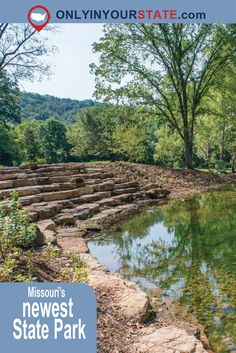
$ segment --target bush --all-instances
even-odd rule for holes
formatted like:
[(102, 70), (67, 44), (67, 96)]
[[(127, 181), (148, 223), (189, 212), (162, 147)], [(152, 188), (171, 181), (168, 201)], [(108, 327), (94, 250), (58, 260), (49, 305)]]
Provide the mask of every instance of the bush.
[(17, 253), (23, 248), (27, 248), (31, 246), (36, 236), (36, 225), (31, 222), (30, 216), (27, 210), (20, 210), (19, 203), (19, 196), (16, 191), (13, 191), (10, 198), (10, 211), (7, 213), (4, 212), (2, 207), (0, 207), (0, 253), (4, 261), (8, 255), (8, 254)]

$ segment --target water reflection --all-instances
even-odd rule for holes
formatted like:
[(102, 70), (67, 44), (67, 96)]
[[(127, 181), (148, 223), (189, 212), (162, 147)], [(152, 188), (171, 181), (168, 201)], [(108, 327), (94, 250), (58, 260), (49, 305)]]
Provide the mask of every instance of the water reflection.
[(89, 242), (90, 251), (106, 266), (112, 271), (119, 272), (128, 278), (141, 284), (145, 288), (160, 286), (163, 290), (163, 294), (177, 299), (196, 315), (199, 321), (205, 326), (214, 350), (221, 353), (236, 350), (236, 189), (232, 188), (203, 194), (193, 198), (168, 204), (153, 210), (149, 210), (136, 215), (130, 220), (123, 223), (114, 231), (110, 232), (102, 239)]

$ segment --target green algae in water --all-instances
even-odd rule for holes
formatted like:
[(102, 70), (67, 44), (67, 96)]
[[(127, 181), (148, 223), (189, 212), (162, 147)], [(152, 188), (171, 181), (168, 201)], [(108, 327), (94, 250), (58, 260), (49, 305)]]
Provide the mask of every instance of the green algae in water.
[(236, 350), (236, 188), (232, 187), (206, 193), (181, 201), (172, 202), (154, 209), (144, 211), (136, 215), (129, 220), (121, 223), (116, 229), (109, 232), (103, 239), (89, 241), (90, 252), (95, 255), (101, 263), (114, 272), (118, 272), (127, 278), (138, 283), (145, 289), (159, 287), (163, 289), (163, 294), (181, 302), (195, 315), (200, 323), (204, 325), (213, 350), (218, 353), (224, 353)]

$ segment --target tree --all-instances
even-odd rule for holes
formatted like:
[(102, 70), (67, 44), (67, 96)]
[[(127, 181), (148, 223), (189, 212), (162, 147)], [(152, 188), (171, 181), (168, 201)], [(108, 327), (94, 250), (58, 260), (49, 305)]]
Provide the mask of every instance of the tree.
[(72, 155), (82, 160), (91, 160), (98, 159), (113, 160), (117, 159), (128, 160), (134, 162), (152, 161), (152, 133), (148, 123), (150, 119), (145, 109), (125, 106), (105, 105), (89, 108), (81, 110), (78, 115), (77, 122), (69, 127), (68, 137), (72, 147)]
[(38, 121), (31, 119), (24, 121), (15, 128), (15, 134), (17, 138), (17, 141), (20, 146), (21, 158), (22, 161), (28, 163), (32, 163), (39, 162), (42, 158), (42, 148), (41, 146), (39, 132), (40, 128), (40, 124)]
[(48, 119), (45, 123), (41, 125), (39, 133), (40, 141), (42, 147), (42, 151), (44, 159), (46, 163), (54, 163), (65, 162), (67, 159), (70, 146), (69, 145), (66, 136), (66, 128), (64, 124), (54, 119)]
[(184, 166), (184, 150), (182, 141), (178, 133), (166, 125), (162, 125), (156, 132), (157, 141), (155, 150), (154, 159), (157, 162), (162, 165), (170, 167), (179, 168)]
[(96, 76), (96, 87), (98, 96), (105, 96), (111, 99), (121, 98), (145, 104), (153, 108), (177, 131), (184, 143), (186, 168), (193, 168), (193, 154), (194, 134), (196, 119), (200, 113), (202, 100), (207, 94), (214, 81), (215, 75), (223, 69), (230, 61), (234, 51), (231, 27), (220, 25), (200, 24), (138, 24), (106, 25), (104, 29), (104, 36), (99, 42), (94, 44), (94, 53), (100, 53), (100, 61), (98, 65), (92, 64), (92, 70)]
[(69, 132), (69, 142), (73, 145), (72, 154), (85, 160), (92, 159), (114, 159), (114, 141), (113, 134), (119, 120), (124, 114), (124, 109), (118, 107), (106, 106), (102, 106), (87, 108), (78, 113), (77, 122), (70, 127)]
[(18, 145), (15, 139), (14, 132), (13, 134), (13, 129), (11, 129), (7, 128), (0, 120), (0, 165), (6, 165), (11, 166), (19, 163), (20, 161), (20, 155)]
[(20, 121), (20, 116), (19, 95), (19, 90), (17, 84), (11, 79), (9, 77), (4, 71), (0, 72), (0, 122), (6, 126), (7, 124), (11, 123), (15, 123)]
[[(43, 56), (56, 51), (56, 47), (47, 45), (45, 37), (44, 37), (35, 30), (28, 24), (16, 24), (0, 23), (0, 72), (6, 71), (16, 79), (30, 79), (37, 75), (41, 76), (42, 75), (49, 74), (49, 66), (44, 61), (40, 59)], [(46, 29), (51, 30), (52, 26)]]
[(236, 102), (235, 97), (236, 75), (236, 67), (234, 62), (227, 69), (220, 73), (216, 79), (216, 84), (214, 88), (210, 89), (209, 96), (204, 102), (204, 107), (205, 113), (199, 117), (196, 128), (196, 144), (197, 154), (205, 159), (207, 166), (211, 166), (222, 169), (227, 169), (230, 165), (233, 172), (235, 168), (236, 150), (236, 126), (235, 122), (236, 116)]

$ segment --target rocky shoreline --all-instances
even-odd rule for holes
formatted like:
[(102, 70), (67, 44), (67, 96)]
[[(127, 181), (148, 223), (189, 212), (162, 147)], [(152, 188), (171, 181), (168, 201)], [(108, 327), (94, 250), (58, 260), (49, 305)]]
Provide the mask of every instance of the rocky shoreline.
[(166, 307), (159, 303), (155, 309), (153, 299), (135, 284), (123, 279), (120, 275), (111, 273), (104, 268), (89, 252), (85, 238), (101, 231), (106, 228), (143, 208), (158, 204), (169, 199), (174, 199), (230, 184), (235, 183), (235, 176), (166, 169), (157, 167), (123, 163), (109, 163), (89, 164), (72, 163), (57, 165), (38, 165), (22, 166), (18, 168), (1, 168), (0, 181), (0, 203), (7, 212), (9, 205), (8, 197), (13, 189), (19, 193), (21, 207), (27, 207), (33, 220), (37, 225), (39, 242), (59, 246), (63, 251), (77, 253), (84, 263), (88, 274), (88, 282), (94, 289), (97, 295), (98, 303), (98, 353), (206, 353), (200, 339), (207, 345), (207, 340), (204, 336), (203, 331), (199, 330), (196, 323), (187, 325)]

